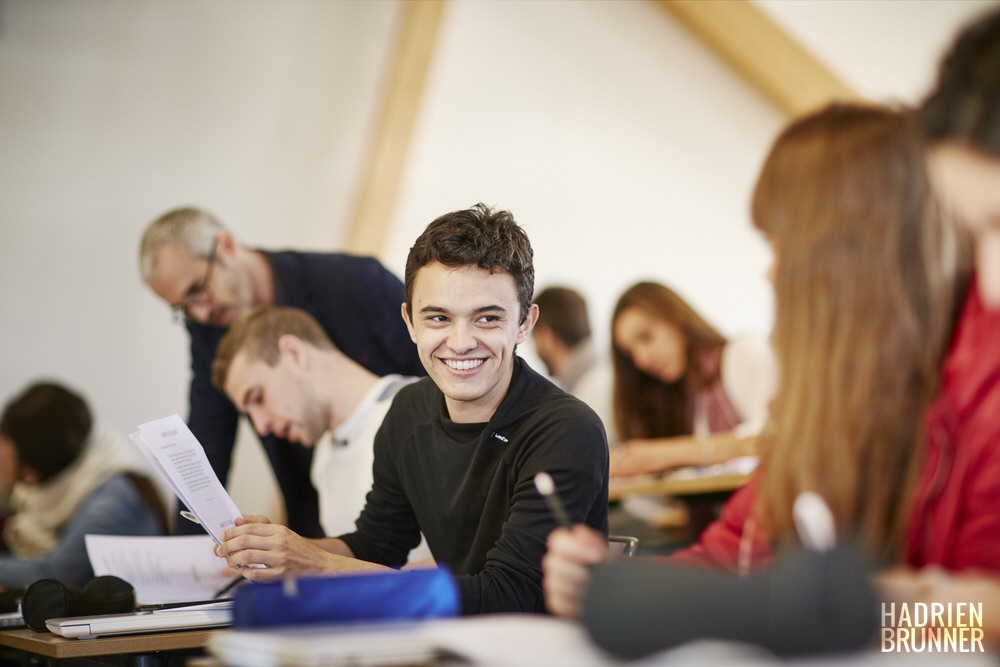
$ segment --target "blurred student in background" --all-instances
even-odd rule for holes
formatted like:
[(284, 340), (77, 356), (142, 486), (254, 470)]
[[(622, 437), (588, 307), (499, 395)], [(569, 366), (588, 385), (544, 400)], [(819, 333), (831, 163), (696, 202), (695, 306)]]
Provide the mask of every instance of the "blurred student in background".
[[(753, 197), (753, 222), (773, 243), (776, 316), (773, 340), (781, 373), (769, 423), (760, 439), (762, 462), (754, 481), (735, 494), (695, 547), (674, 556), (674, 560), (744, 572), (768, 566), (778, 546), (798, 543), (791, 510), (798, 493), (811, 490), (823, 497), (833, 513), (838, 537), (858, 543), (878, 565), (939, 566), (953, 571), (971, 567), (1000, 573), (1000, 449), (997, 438), (982, 440), (954, 405), (963, 398), (948, 377), (962, 348), (954, 348), (945, 360), (963, 274), (962, 245), (955, 229), (938, 217), (924, 165), (923, 137), (912, 115), (881, 107), (834, 105), (793, 122), (778, 138), (765, 164)], [(577, 616), (588, 564), (603, 558), (606, 551), (600, 537), (579, 526), (553, 532), (544, 564), (547, 604), (554, 613)]]
[[(166, 212), (146, 227), (140, 246), (140, 268), (143, 281), (174, 311), (175, 320), (183, 323), (190, 337), (191, 362), (188, 425), (203, 447), (214, 470), (223, 484), (227, 483), (239, 414), (230, 401), (212, 386), (210, 369), (217, 347), (228, 326), (256, 305), (292, 306), (308, 311), (321, 325), (332, 342), (348, 356), (377, 375), (396, 373), (420, 375), (425, 374), (397, 311), (403, 300), (403, 284), (375, 259), (344, 254), (262, 250), (245, 247), (209, 212), (188, 206)], [(288, 524), (303, 535), (317, 537), (324, 535), (319, 520), (317, 493), (309, 482), (312, 451), (269, 435), (260, 439), (283, 495)], [(201, 526), (185, 521), (175, 523), (176, 532), (202, 532)]]
[(1000, 310), (1000, 10), (994, 12), (969, 26), (960, 36), (942, 63), (936, 88), (924, 102), (920, 117), (930, 142), (929, 165), (932, 181), (949, 214), (974, 236), (977, 286), (969, 295), (969, 301), (981, 300), (990, 311)]
[(586, 301), (578, 291), (567, 287), (551, 286), (538, 293), (533, 300), (539, 308), (538, 320), (531, 334), (536, 353), (546, 367), (548, 374), (559, 387), (587, 403), (602, 419), (610, 441), (614, 442), (611, 402), (612, 372), (607, 355), (598, 350), (593, 341)]
[(755, 436), (767, 418), (767, 407), (773, 392), (776, 371), (772, 352), (766, 340), (748, 335), (728, 341), (680, 296), (663, 284), (643, 281), (629, 288), (619, 299), (612, 316), (615, 424), (623, 444), (611, 451), (611, 477), (653, 473), (681, 466), (713, 464), (756, 453)]
[(95, 421), (85, 399), (57, 383), (33, 383), (5, 406), (0, 420), (0, 476), (3, 488), (9, 491), (12, 514), (5, 523), (3, 537), (8, 553), (0, 555), (0, 585), (8, 589), (24, 588), (37, 579), (54, 578), (71, 587), (81, 588), (93, 575), (84, 542), (85, 534), (137, 535), (163, 535), (167, 529), (163, 500), (143, 470), (141, 455), (122, 434)]
[[(920, 118), (931, 144), (928, 159), (932, 181), (947, 213), (974, 238), (976, 280), (967, 293), (944, 374), (945, 400), (941, 408), (955, 424), (954, 433), (969, 454), (979, 453), (979, 459), (966, 454), (957, 458), (950, 452), (941, 458), (940, 468), (957, 473), (987, 464), (995, 480), (1000, 473), (991, 450), (1000, 449), (1000, 11), (995, 10), (963, 29), (941, 64), (937, 84), (920, 109)], [(982, 602), (985, 640), (994, 645), (1000, 644), (1000, 578), (996, 572), (967, 571), (946, 576), (939, 568), (896, 570), (881, 580), (888, 594), (923, 602)], [(996, 514), (1000, 514), (1000, 501), (995, 492), (995, 484), (983, 483), (967, 492)], [(965, 533), (951, 530), (937, 539), (955, 539)], [(936, 504), (953, 502), (953, 496), (942, 493)], [(983, 525), (982, 529), (996, 529), (995, 519)]]

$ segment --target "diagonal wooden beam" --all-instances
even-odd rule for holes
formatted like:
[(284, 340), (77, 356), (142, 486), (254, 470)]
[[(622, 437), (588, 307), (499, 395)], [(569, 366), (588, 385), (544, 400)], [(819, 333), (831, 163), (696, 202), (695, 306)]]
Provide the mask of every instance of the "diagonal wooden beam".
[(696, 36), (786, 114), (795, 115), (814, 109), (834, 99), (859, 99), (858, 95), (809, 52), (748, 0), (652, 0)]
[(446, 0), (407, 0), (401, 3), (399, 31), (391, 61), (373, 141), (366, 160), (356, 201), (349, 225), (346, 250), (353, 253), (378, 256), (384, 247), (392, 219), (415, 123), (433, 55)]

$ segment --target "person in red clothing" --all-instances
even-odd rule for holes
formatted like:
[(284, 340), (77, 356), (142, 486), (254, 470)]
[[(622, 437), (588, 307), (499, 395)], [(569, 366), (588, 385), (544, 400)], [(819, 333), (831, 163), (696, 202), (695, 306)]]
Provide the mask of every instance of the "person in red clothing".
[[(938, 479), (965, 480), (965, 485), (939, 483), (937, 493), (928, 495), (915, 510), (913, 520), (919, 522), (921, 513), (942, 518), (968, 504), (976, 508), (975, 520), (942, 525), (934, 539), (914, 540), (907, 544), (908, 562), (932, 562), (951, 570), (947, 577), (941, 568), (898, 568), (880, 578), (883, 590), (896, 598), (928, 603), (983, 602), (985, 641), (1000, 646), (1000, 580), (995, 563), (1000, 559), (997, 523), (1000, 508), (994, 480), (1000, 478), (1000, 238), (1000, 11), (994, 9), (962, 30), (942, 62), (936, 86), (919, 109), (921, 122), (931, 143), (928, 162), (934, 188), (958, 224), (968, 230), (974, 238), (976, 279), (967, 296), (944, 373), (944, 390), (931, 416), (950, 437), (931, 456), (939, 460)], [(978, 549), (958, 549), (959, 544), (978, 544)]]
[[(873, 559), (887, 566), (900, 563), (966, 565), (973, 561), (1000, 569), (985, 553), (1000, 550), (1000, 519), (989, 536), (982, 533), (997, 505), (986, 507), (954, 485), (972, 481), (987, 494), (1000, 491), (1000, 468), (977, 470), (991, 478), (970, 480), (964, 474), (940, 478), (926, 471), (940, 469), (941, 452), (956, 450), (955, 434), (939, 409), (923, 419), (937, 393), (963, 272), (960, 234), (937, 215), (924, 162), (924, 140), (913, 114), (884, 107), (835, 104), (793, 122), (776, 140), (754, 190), (752, 220), (772, 243), (775, 257), (771, 271), (776, 309), (772, 340), (781, 373), (769, 420), (759, 439), (761, 465), (753, 481), (729, 499), (720, 518), (706, 529), (697, 544), (671, 560), (743, 572), (767, 568), (776, 549), (798, 541), (792, 514), (794, 499), (805, 490), (818, 493), (832, 510), (838, 536), (861, 546)], [(595, 534), (578, 526), (552, 532), (543, 566), (547, 608), (558, 615), (578, 616), (589, 564), (605, 558), (606, 550)], [(944, 554), (916, 553), (911, 546), (947, 529), (966, 541)], [(925, 508), (921, 521), (910, 521), (917, 506)]]
[(957, 222), (971, 232), (975, 240), (977, 286), (983, 302), (991, 310), (1000, 309), (1000, 10), (996, 9), (966, 27), (959, 35), (942, 62), (936, 86), (920, 108), (920, 119), (930, 143), (929, 166), (934, 187)]

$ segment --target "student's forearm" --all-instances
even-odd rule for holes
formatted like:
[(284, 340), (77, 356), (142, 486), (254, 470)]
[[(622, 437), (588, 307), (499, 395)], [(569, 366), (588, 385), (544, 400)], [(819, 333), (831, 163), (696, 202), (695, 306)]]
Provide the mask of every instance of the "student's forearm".
[(654, 473), (686, 466), (702, 466), (724, 462), (739, 456), (756, 454), (756, 437), (740, 438), (730, 431), (705, 437), (684, 436), (669, 438), (630, 440), (612, 452), (611, 461), (611, 476), (623, 476)]
[(433, 557), (429, 557), (418, 561), (410, 562), (401, 569), (406, 570), (437, 568), (437, 563)]
[(336, 555), (350, 558), (354, 558), (354, 554), (348, 545), (342, 540), (338, 538), (321, 538), (313, 540), (318, 546), (328, 552)]
[(328, 571), (333, 572), (354, 572), (377, 571), (394, 571), (396, 569), (380, 564), (357, 559), (348, 545), (342, 540), (338, 538), (322, 538), (314, 541), (321, 548), (336, 557), (330, 560)]
[(698, 462), (691, 465), (708, 465), (725, 462), (738, 457), (756, 455), (756, 436), (746, 437), (737, 437), (734, 431), (728, 431), (714, 434), (708, 437), (696, 439), (694, 444), (698, 447)]
[(671, 467), (677, 467), (695, 465), (707, 465), (724, 462), (739, 456), (752, 455), (756, 453), (755, 438), (741, 438), (728, 431), (704, 437), (685, 436), (641, 441), (657, 447), (657, 460)]
[(688, 437), (683, 438), (674, 438), (639, 440), (631, 441), (627, 443), (629, 447), (634, 447), (636, 452), (641, 451), (643, 456), (640, 465), (647, 473), (657, 472), (685, 466), (698, 465), (702, 462), (700, 445)]

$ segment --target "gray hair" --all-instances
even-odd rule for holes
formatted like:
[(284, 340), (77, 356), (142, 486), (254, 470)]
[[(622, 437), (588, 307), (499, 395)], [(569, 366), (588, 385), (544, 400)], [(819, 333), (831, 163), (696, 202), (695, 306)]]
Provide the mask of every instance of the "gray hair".
[(226, 230), (221, 223), (211, 214), (205, 210), (193, 207), (184, 207), (171, 210), (159, 217), (148, 226), (143, 235), (140, 245), (139, 258), (141, 275), (144, 282), (149, 285), (155, 274), (156, 268), (154, 257), (157, 250), (166, 245), (178, 245), (185, 248), (195, 255), (207, 257), (211, 252), (218, 234)]

